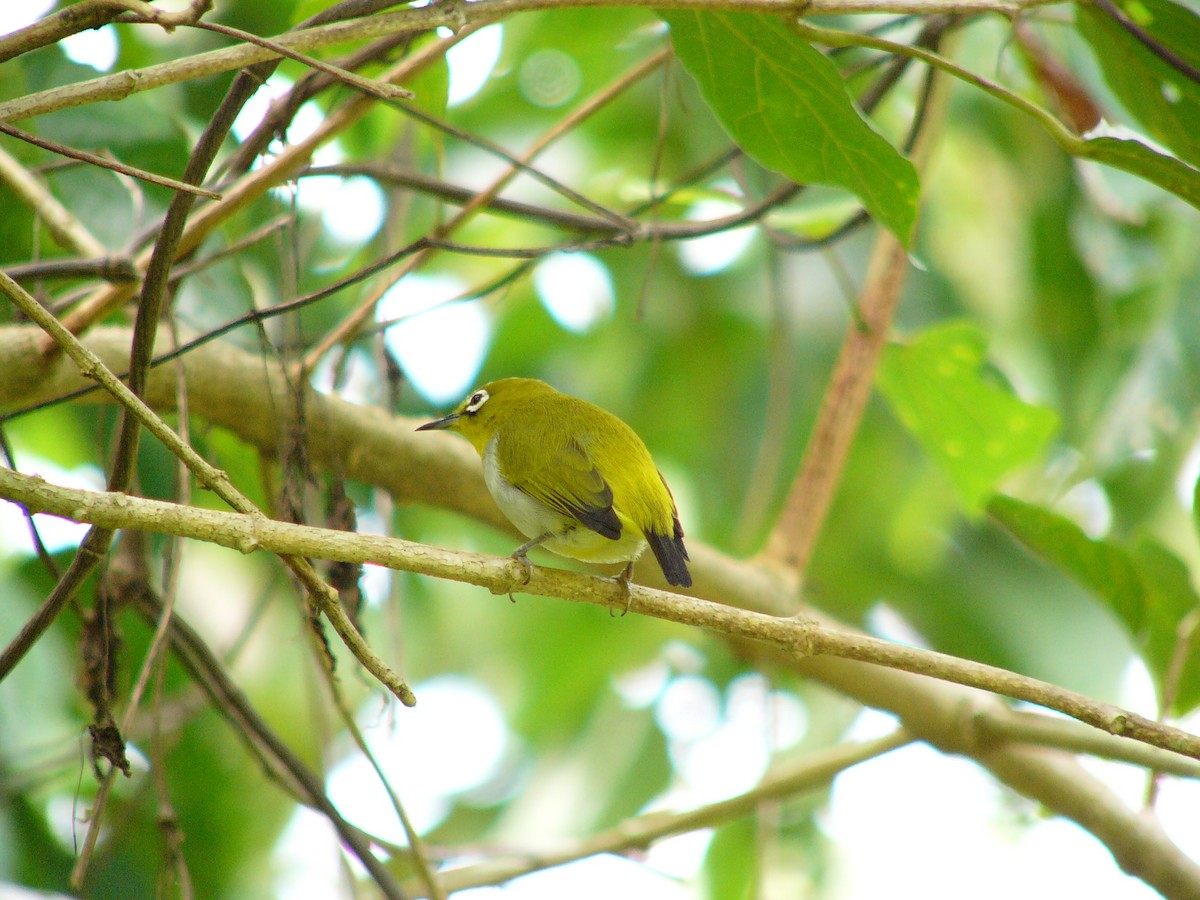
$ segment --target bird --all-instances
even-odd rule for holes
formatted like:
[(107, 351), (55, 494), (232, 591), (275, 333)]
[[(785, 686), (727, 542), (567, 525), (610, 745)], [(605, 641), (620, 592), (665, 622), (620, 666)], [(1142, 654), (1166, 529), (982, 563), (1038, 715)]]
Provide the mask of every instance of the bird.
[(481, 456), (485, 485), (503, 513), (527, 539), (511, 556), (523, 565), (526, 584), (533, 571), (526, 553), (538, 545), (564, 557), (600, 564), (626, 563), (617, 579), (628, 596), (633, 564), (649, 546), (669, 585), (688, 587), (692, 585), (683, 531), (672, 494), (641, 438), (620, 418), (588, 401), (562, 393), (538, 379), (510, 377), (492, 381), (472, 391), (450, 414), (419, 426), (416, 431), (445, 430), (464, 436)]

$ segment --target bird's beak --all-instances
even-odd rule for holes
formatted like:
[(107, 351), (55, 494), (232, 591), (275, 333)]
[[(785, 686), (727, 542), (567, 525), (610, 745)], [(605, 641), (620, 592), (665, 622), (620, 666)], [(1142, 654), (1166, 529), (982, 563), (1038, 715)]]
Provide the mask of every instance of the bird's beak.
[(424, 424), (418, 427), (415, 431), (436, 430), (440, 430), (450, 428), (456, 420), (460, 418), (460, 413), (453, 413), (446, 416)]

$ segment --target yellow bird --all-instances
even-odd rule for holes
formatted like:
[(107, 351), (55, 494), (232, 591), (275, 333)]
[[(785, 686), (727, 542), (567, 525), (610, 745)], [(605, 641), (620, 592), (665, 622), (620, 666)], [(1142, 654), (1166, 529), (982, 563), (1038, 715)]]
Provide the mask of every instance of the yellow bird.
[(691, 586), (682, 529), (673, 498), (643, 441), (618, 417), (586, 401), (561, 393), (539, 379), (504, 378), (474, 390), (451, 414), (420, 426), (417, 430), (445, 429), (460, 434), (473, 445), (482, 458), (485, 483), (498, 506), (528, 541), (511, 554), (531, 571), (526, 552), (539, 545), (559, 555), (593, 563), (627, 563), (619, 578), (626, 585), (636, 560), (649, 546), (670, 585)]

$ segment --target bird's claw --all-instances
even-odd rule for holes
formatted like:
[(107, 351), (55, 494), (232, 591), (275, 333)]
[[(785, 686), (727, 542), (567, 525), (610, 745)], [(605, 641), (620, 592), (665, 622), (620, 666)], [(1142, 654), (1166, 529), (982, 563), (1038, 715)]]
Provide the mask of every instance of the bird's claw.
[[(511, 558), (521, 566), (521, 573), (520, 584), (523, 586), (528, 585), (531, 579), (533, 570), (533, 565), (523, 553), (520, 554), (514, 553)], [(511, 589), (508, 593), (510, 601), (514, 603), (516, 602)]]
[[(632, 601), (631, 578), (633, 566), (633, 562), (629, 562), (619, 575), (615, 576), (612, 580), (617, 584), (621, 586), (625, 599), (625, 606), (621, 614), (621, 618), (628, 614)], [(614, 607), (609, 607), (610, 617), (614, 617)]]

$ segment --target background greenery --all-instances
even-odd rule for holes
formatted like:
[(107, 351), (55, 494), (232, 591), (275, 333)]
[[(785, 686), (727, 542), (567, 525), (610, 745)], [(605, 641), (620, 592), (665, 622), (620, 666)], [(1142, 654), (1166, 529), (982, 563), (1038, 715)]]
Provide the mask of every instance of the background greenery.
[[(403, 83), (417, 94), (409, 107), (381, 102), (335, 137), (338, 163), (363, 165), (386, 199), (384, 223), (368, 241), (345, 243), (305, 201), (304, 174), (265, 184), (178, 262), (165, 316), (190, 335), (317, 290), (440, 229), (460, 207), (392, 175), (418, 172), (474, 194), (506, 167), (492, 146), (518, 156), (582, 105), (665, 48), (674, 55), (606, 101), (535, 160), (536, 169), (640, 227), (616, 228), (524, 173), (502, 195), (535, 206), (526, 216), (491, 208), (447, 236), (461, 247), (423, 255), (397, 290), (441, 274), (460, 286), (485, 327), (480, 359), (462, 333), (426, 331), (425, 342), (474, 383), (509, 374), (537, 376), (621, 414), (647, 441), (678, 496), (690, 545), (748, 559), (764, 549), (795, 478), (840, 346), (853, 328), (869, 252), (882, 233), (859, 209), (907, 242), (912, 264), (870, 400), (806, 575), (805, 600), (843, 620), (1105, 699), (1181, 720), (1200, 702), (1200, 672), (1193, 649), (1199, 351), (1200, 21), (1191, 7), (1156, 0), (1115, 7), (1055, 4), (1005, 16), (824, 16), (840, 36), (801, 31), (762, 11), (610, 8), (499, 12), (501, 55), (477, 94), (447, 107), (450, 68), (442, 55)], [(477, 785), (445, 790), (426, 836), (432, 860), (472, 859), (605, 834), (652, 804), (704, 806), (658, 703), (673, 682), (708, 685), (726, 719), (741, 684), (807, 720), (774, 750), (792, 761), (847, 740), (858, 706), (711, 633), (633, 615), (615, 622), (592, 607), (518, 595), (516, 606), (468, 586), (400, 573), (372, 580), (361, 624), (372, 645), (418, 689), (460, 676), (501, 711), (505, 749)], [(97, 793), (86, 730), (96, 713), (79, 681), (82, 624), (98, 606), (94, 578), (0, 688), (0, 881), (90, 896), (262, 897), (279, 891), (292, 860), (277, 849), (297, 804), (171, 660), (134, 719), (135, 774), (117, 781), (82, 889), (68, 885), (83, 812)], [(333, 703), (296, 589), (277, 559), (152, 538), (144, 548), (155, 590), (170, 595), (279, 738), (321, 774), (359, 756)], [(336, 525), (329, 498), (344, 489), (371, 528), (444, 547), (508, 554), (513, 538), (493, 526), (304, 465), (302, 426), (280, 435), (273, 453), (233, 426), (170, 414), (199, 450), (270, 514)], [(828, 786), (702, 822), (715, 830), (699, 868), (680, 877), (687, 896), (841, 895), (836, 843), (821, 826)], [(113, 102), (83, 103), (11, 123), (43, 137), (177, 178), (230, 86), (230, 73), (188, 78)], [(155, 240), (172, 191), (4, 137), (0, 147), (125, 267)], [(6, 418), (15, 469), (95, 476), (109, 465), (118, 413), (85, 399)], [(315, 382), (388, 414), (430, 418), (440, 407), (404, 380), (408, 360), (370, 326), (326, 355)], [(20, 196), (8, 174), (0, 198), (0, 263), (60, 315), (101, 282), (9, 268), (93, 255), (54, 239), (43, 205)], [(221, 338), (270, 365), (295, 363), (384, 283), (387, 273)], [(591, 254), (611, 278), (613, 307), (574, 331), (555, 317), (532, 275), (555, 247)], [(197, 29), (114, 22), (116, 71), (180, 61), (237, 40)], [(3, 640), (15, 635), (56, 581), (18, 523), (4, 533)], [(0, 68), (0, 120), (9, 102), (98, 76), (55, 43), (20, 51)], [(730, 263), (702, 273), (684, 255), (698, 210), (756, 208), (748, 237)], [(337, 689), (365, 726), (437, 743), (403, 717), (341, 652)], [(111, 621), (112, 706), (120, 717), (154, 629), (128, 608)], [(327, 3), (225, 2), (204, 18), (264, 36), (279, 35)], [(948, 97), (930, 102), (925, 61), (899, 69), (877, 39), (932, 48), (995, 86), (947, 77)], [(136, 491), (151, 497), (181, 497), (174, 457), (147, 438), (136, 460)], [(377, 50), (358, 70), (369, 77), (445, 37), (421, 32)], [(230, 136), (205, 184), (226, 194), (252, 177)], [(311, 99), (322, 116), (355, 102), (354, 89), (334, 83)], [(423, 890), (405, 851), (391, 846), (390, 869), (412, 891)], [(401, 798), (431, 773), (390, 769), (377, 751)], [(347, 893), (377, 890), (358, 867), (340, 873)], [(360, 39), (313, 51), (331, 61), (373, 44)], [(902, 152), (919, 132), (929, 151), (915, 168)], [(285, 59), (277, 72), (300, 85), (309, 68)], [(135, 298), (107, 314), (109, 324), (132, 323)], [(582, 231), (550, 216), (551, 210), (590, 216)], [(1143, 672), (1154, 692), (1128, 693), (1129, 672)], [(1082, 139), (1097, 112), (1112, 126)], [(29, 396), (7, 394), (5, 409), (21, 412)], [(275, 133), (272, 151), (304, 135)], [(848, 98), (873, 108), (869, 127)], [(221, 507), (200, 490), (190, 502)]]

